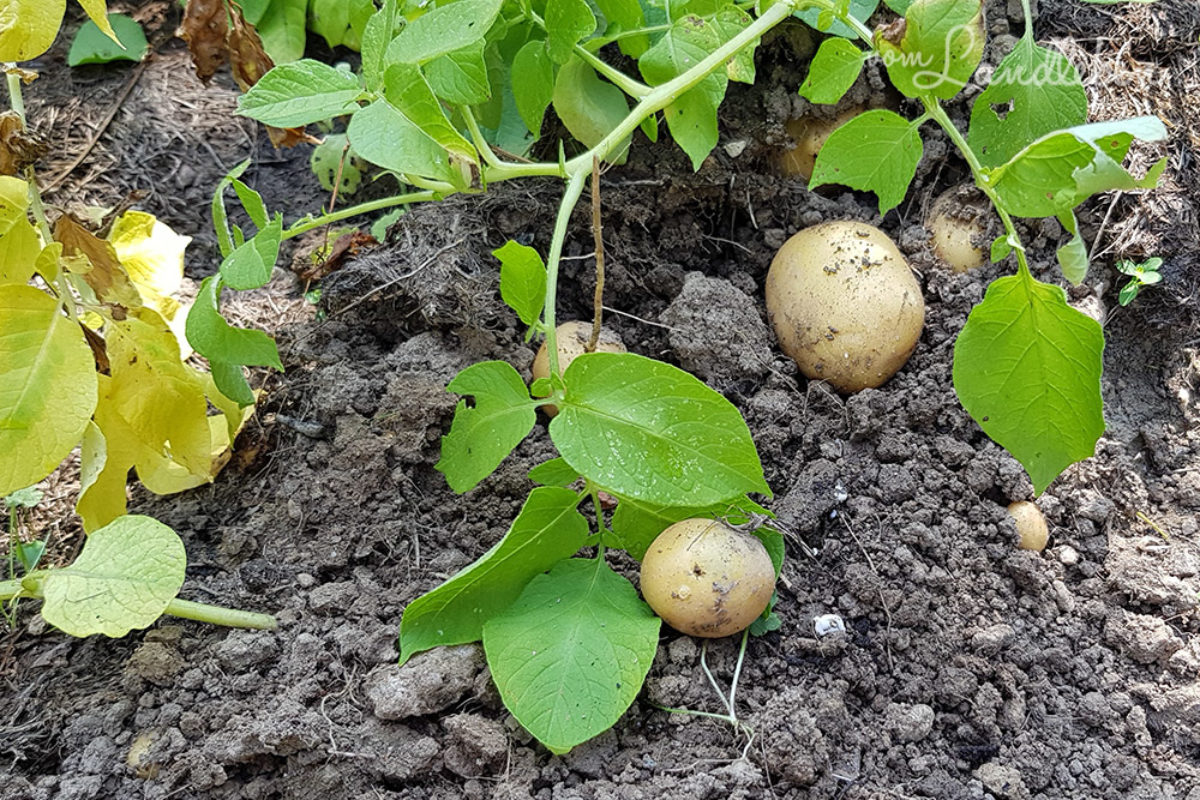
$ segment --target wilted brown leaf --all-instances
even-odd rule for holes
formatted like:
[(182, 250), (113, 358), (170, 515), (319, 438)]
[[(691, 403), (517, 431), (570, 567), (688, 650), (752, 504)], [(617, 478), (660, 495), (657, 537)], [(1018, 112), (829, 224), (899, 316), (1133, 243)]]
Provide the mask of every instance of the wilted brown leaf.
[(303, 143), (314, 144), (319, 144), (321, 140), (307, 133), (303, 127), (285, 128), (278, 128), (270, 126), (264, 126), (272, 144), (276, 149), (283, 148), (291, 148)]
[(80, 326), (84, 334), (86, 340), (93, 354), (97, 371), (107, 375), (111, 373), (111, 365), (107, 353), (105, 340), (96, 332), (81, 322)]
[(102, 303), (120, 305), (130, 309), (142, 306), (140, 294), (126, 273), (110, 243), (97, 237), (67, 214), (62, 214), (55, 223), (54, 239), (63, 245), (63, 263), (69, 271), (80, 275)]
[(227, 34), (228, 51), (232, 73), (243, 93), (252, 86), (270, 69), (275, 65), (264, 49), (260, 38), (254, 27), (246, 23), (240, 9), (235, 5), (230, 5), (232, 22)]
[(376, 239), (369, 234), (355, 230), (338, 237), (330, 248), (327, 256), (319, 262), (305, 268), (298, 270), (297, 275), (300, 280), (307, 282), (320, 280), (342, 267), (349, 257), (357, 256), (361, 249), (366, 246), (378, 243)]
[(34, 163), (48, 151), (48, 145), (38, 137), (26, 131), (19, 115), (12, 111), (0, 113), (0, 175), (17, 176), (28, 166)]
[(187, 42), (197, 76), (206, 84), (225, 61), (228, 53), (227, 39), (228, 21), (225, 0), (188, 0), (178, 35)]

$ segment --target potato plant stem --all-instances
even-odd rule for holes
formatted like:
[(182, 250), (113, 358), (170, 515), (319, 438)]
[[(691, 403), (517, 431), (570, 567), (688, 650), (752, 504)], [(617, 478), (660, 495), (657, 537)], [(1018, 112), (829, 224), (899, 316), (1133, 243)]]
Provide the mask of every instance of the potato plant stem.
[(194, 602), (175, 598), (168, 605), (163, 614), (180, 618), (193, 620), (221, 626), (267, 630), (274, 630), (277, 626), (277, 620), (271, 615)]
[(546, 327), (547, 349), (552, 383), (561, 379), (556, 332), (556, 298), (558, 274), (562, 251), (571, 215), (582, 193), (587, 175), (587, 172), (579, 172), (571, 176), (561, 201), (547, 259), (547, 281), (543, 319)]
[(363, 214), (407, 204), (438, 199), (434, 191), (421, 191), (392, 196), (347, 207), (335, 212), (324, 214), (315, 218), (299, 221), (284, 231), (281, 238), (286, 240), (323, 226)]
[(594, 352), (597, 346), (602, 327), (604, 282), (605, 276), (605, 266), (599, 185), (600, 175), (599, 159), (594, 159), (591, 182), (591, 203), (595, 266), (594, 315), (591, 335), (585, 347), (585, 352)]

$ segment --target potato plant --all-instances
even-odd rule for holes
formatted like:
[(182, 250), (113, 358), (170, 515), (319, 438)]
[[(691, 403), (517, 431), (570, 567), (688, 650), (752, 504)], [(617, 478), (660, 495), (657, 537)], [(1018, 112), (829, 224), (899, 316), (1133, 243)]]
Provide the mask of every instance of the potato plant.
[[(41, 597), (43, 618), (68, 634), (118, 636), (148, 625), (164, 613), (222, 624), (273, 627), (272, 617), (182, 601), (175, 597), (185, 577), (184, 543), (169, 527), (150, 518), (127, 515), (126, 482), (132, 468), (146, 488), (158, 494), (176, 493), (211, 481), (228, 460), (233, 439), (253, 409), (254, 395), (225, 392), (211, 376), (186, 363), (191, 350), (181, 334), (185, 315), (174, 295), (182, 282), (184, 250), (190, 240), (144, 212), (129, 210), (106, 221), (102, 236), (61, 209), (47, 208), (39, 190), (34, 165), (45, 149), (27, 128), (21, 86), (34, 76), (12, 63), (37, 57), (53, 43), (64, 13), (63, 0), (30, 0), (10, 7), (0, 38), (11, 110), (4, 114), (5, 142), (0, 148), (0, 454), (0, 496), (11, 496), (48, 476), (76, 448), (80, 449), (80, 489), (76, 509), (89, 536), (74, 564), (56, 569), (38, 568), (41, 550), (21, 548), (22, 576), (10, 557), (8, 580), (0, 581), (0, 600)], [(117, 42), (102, 0), (80, 0), (98, 29)], [(264, 343), (262, 364), (280, 366), (271, 339), (260, 332), (245, 332)]]
[[(834, 102), (853, 84), (867, 56), (884, 56), (896, 87), (925, 108), (915, 121), (886, 110), (865, 111), (832, 132), (816, 161), (812, 186), (835, 182), (878, 193), (881, 214), (901, 203), (921, 155), (918, 126), (931, 119), (948, 130), (1004, 220), (1008, 233), (992, 247), (996, 257), (1017, 252), (1019, 276), (998, 280), (960, 338), (955, 373), (960, 395), (987, 432), (1022, 459), (1040, 490), (1069, 462), (1090, 454), (1099, 404), (1099, 330), (1067, 307), (1061, 290), (1032, 279), (1011, 215), (1056, 214), (1075, 232), (1069, 210), (1095, 191), (1143, 185), (1118, 166), (1134, 135), (1160, 139), (1161, 125), (1150, 119), (1083, 127), (1082, 87), (1051, 90), (1064, 96), (1029, 100), (1021, 83), (994, 84), (968, 140), (954, 129), (939, 101), (954, 97), (977, 66), (983, 44), (980, 3), (934, 0), (890, 4), (905, 17), (874, 34), (863, 25), (878, 3), (841, 0), (779, 0), (754, 4), (727, 0), (448, 0), (436, 3), (385, 1), (362, 25), (362, 74), (305, 59), (274, 67), (240, 99), (239, 113), (281, 129), (346, 118), (346, 140), (354, 156), (391, 172), (412, 191), (298, 222), (287, 230), (274, 220), (236, 250), (271, 253), (281, 238), (369, 211), (484, 191), (496, 181), (554, 177), (566, 185), (546, 257), (513, 241), (498, 250), (501, 295), (533, 335), (545, 336), (547, 375), (528, 384), (509, 363), (493, 361), (468, 366), (448, 384), (460, 400), (437, 467), (455, 492), (468, 492), (490, 475), (536, 425), (538, 408), (556, 408), (547, 430), (560, 455), (530, 471), (535, 487), (502, 539), (474, 563), (407, 606), (400, 625), (401, 662), (433, 647), (481, 640), (500, 696), (518, 721), (551, 750), (561, 753), (611, 727), (637, 695), (655, 653), (661, 622), (606, 560), (609, 549), (623, 549), (639, 561), (665, 527), (695, 517), (740, 523), (761, 511), (749, 495), (770, 495), (747, 425), (729, 401), (674, 366), (631, 353), (585, 351), (566, 364), (557, 341), (556, 298), (560, 261), (572, 211), (601, 163), (622, 163), (637, 130), (656, 141), (661, 121), (697, 169), (718, 142), (717, 111), (730, 81), (754, 82), (754, 50), (762, 35), (794, 14), (833, 35), (822, 44), (801, 92), (816, 102)], [(577, 142), (560, 142), (556, 162), (525, 161), (550, 106)], [(1032, 42), (1032, 28), (1005, 64), (1030, 68), (1062, 58)], [(778, 531), (757, 529), (777, 576), (784, 552)], [(1019, 367), (1022, 406), (995, 395)], [(636, 77), (597, 55), (605, 46), (636, 62)], [(1037, 453), (1010, 432), (1018, 423), (1037, 430)], [(1079, 279), (1081, 242), (1062, 253), (1073, 277)], [(1082, 420), (1064, 421), (1063, 398), (1082, 404)], [(1031, 364), (1011, 356), (1013, 335), (1034, 355)], [(1002, 119), (989, 109), (1007, 102), (1016, 104)], [(617, 500), (610, 518), (600, 494)], [(771, 628), (769, 602), (759, 630)], [(578, 508), (590, 500), (592, 523)]]

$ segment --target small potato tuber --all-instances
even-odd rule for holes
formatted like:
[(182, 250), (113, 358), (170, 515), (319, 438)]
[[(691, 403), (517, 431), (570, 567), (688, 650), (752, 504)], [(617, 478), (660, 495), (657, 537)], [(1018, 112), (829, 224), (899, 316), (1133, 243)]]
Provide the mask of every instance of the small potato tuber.
[[(584, 353), (592, 331), (592, 322), (569, 321), (555, 327), (559, 360), (559, 369), (565, 371), (568, 365), (578, 356)], [(608, 329), (602, 328), (596, 348), (597, 352), (623, 353), (627, 351), (619, 336)], [(548, 344), (544, 341), (536, 354), (532, 367), (532, 378), (536, 380), (550, 376)], [(546, 404), (543, 408), (550, 417), (557, 415), (557, 407)]]
[(918, 342), (924, 323), (925, 308), (920, 286), (896, 245), (879, 229), (858, 221), (825, 222), (805, 229), (788, 239), (776, 254), (766, 279), (765, 292), (768, 315), (784, 353), (793, 359), (809, 379), (824, 379), (845, 394), (880, 386), (905, 364)]
[(984, 265), (989, 260), (989, 254), (984, 250), (983, 242), (987, 234), (987, 216), (989, 208), (983, 195), (974, 186), (962, 185), (947, 190), (934, 201), (930, 211), (927, 226), (931, 234), (931, 245), (935, 255), (950, 267), (953, 272), (963, 273)]
[(658, 536), (646, 551), (641, 568), (641, 590), (646, 601), (661, 618), (675, 629), (693, 636), (713, 638), (739, 633), (763, 613), (774, 591), (775, 571), (765, 546), (752, 535), (735, 530), (719, 520), (692, 518), (671, 525)]
[(791, 177), (800, 177), (807, 181), (811, 179), (818, 153), (835, 129), (865, 110), (861, 107), (856, 106), (846, 109), (833, 118), (809, 115), (789, 120), (785, 125), (788, 135), (795, 143), (795, 147), (780, 151), (776, 159), (777, 166), (784, 175)]
[(1035, 503), (1027, 501), (1018, 501), (1010, 504), (1007, 509), (1014, 521), (1019, 537), (1018, 549), (1041, 551), (1046, 547), (1049, 536), (1048, 526), (1042, 513)]

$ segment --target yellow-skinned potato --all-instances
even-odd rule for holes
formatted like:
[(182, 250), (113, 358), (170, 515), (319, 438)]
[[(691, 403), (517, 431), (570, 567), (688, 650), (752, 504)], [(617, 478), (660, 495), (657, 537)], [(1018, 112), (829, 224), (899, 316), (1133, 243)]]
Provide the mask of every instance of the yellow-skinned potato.
[(858, 107), (853, 107), (843, 111), (833, 118), (810, 115), (789, 120), (785, 125), (788, 135), (796, 143), (794, 148), (781, 151), (777, 158), (778, 168), (788, 177), (801, 177), (806, 181), (811, 179), (818, 153), (834, 130), (865, 109)]
[(793, 359), (808, 378), (825, 380), (845, 394), (880, 386), (905, 364), (917, 344), (923, 327), (925, 308), (921, 289), (902, 254), (888, 236), (877, 228), (858, 221), (826, 222), (800, 231), (785, 242), (774, 258), (767, 277), (765, 291), (768, 315), (784, 353)]
[(1018, 549), (1041, 551), (1045, 549), (1049, 536), (1048, 527), (1043, 514), (1035, 503), (1027, 501), (1017, 501), (1009, 505), (1007, 509), (1014, 521), (1019, 537)]
[(775, 577), (774, 568), (763, 544), (752, 535), (735, 530), (719, 520), (692, 518), (673, 524), (661, 533), (647, 550), (641, 566), (640, 581), (643, 596), (652, 609), (670, 626), (687, 635), (710, 638), (724, 637), (742, 631), (763, 613), (774, 591)]
[(937, 198), (931, 208), (927, 225), (931, 235), (931, 246), (936, 256), (949, 266), (953, 272), (963, 273), (984, 265), (990, 257), (981, 244), (987, 232), (986, 217), (988, 207), (978, 189), (968, 184), (949, 189)]
[[(592, 331), (592, 322), (571, 321), (560, 324), (556, 328), (557, 347), (559, 356), (559, 369), (564, 372), (569, 364), (578, 356), (584, 352)], [(619, 335), (603, 327), (596, 348), (597, 352), (623, 353), (627, 351)], [(544, 341), (536, 354), (532, 367), (533, 380), (550, 377), (548, 344)], [(557, 414), (557, 408), (551, 404), (542, 407), (549, 417)]]

